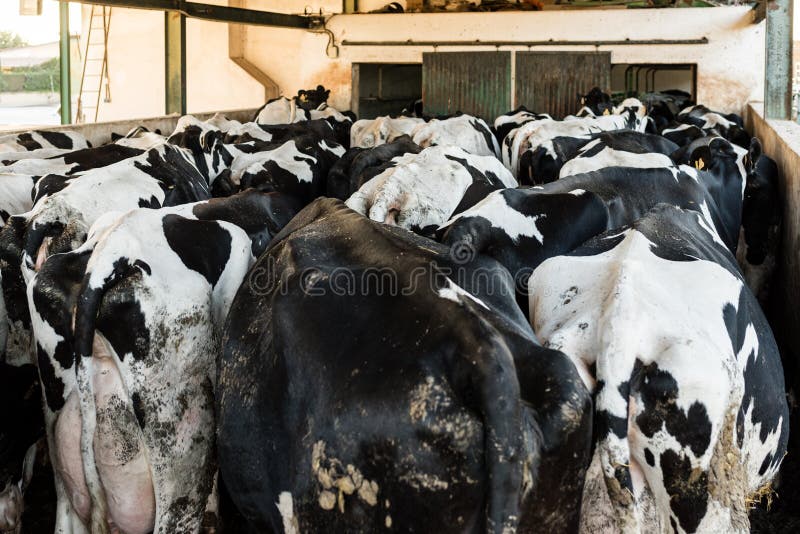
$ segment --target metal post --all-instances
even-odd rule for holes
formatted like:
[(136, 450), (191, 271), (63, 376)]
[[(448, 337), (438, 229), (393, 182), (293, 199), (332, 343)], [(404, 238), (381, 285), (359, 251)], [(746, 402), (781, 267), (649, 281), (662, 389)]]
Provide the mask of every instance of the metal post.
[(791, 115), (792, 81), (792, 34), (793, 0), (761, 0), (767, 2), (766, 9), (766, 51), (764, 108), (766, 118), (770, 119), (789, 120)]
[(165, 114), (177, 113), (181, 115), (186, 115), (186, 41), (185, 16), (177, 12), (171, 11), (165, 13)]
[(70, 124), (72, 120), (71, 105), (71, 87), (70, 64), (70, 56), (71, 52), (70, 47), (69, 22), (69, 6), (68, 1), (62, 0), (59, 5), (60, 15), (60, 88), (61, 124)]

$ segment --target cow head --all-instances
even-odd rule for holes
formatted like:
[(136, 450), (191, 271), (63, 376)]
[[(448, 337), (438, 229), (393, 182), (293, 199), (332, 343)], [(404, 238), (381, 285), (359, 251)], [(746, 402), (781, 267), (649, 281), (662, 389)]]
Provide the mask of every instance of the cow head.
[(330, 90), (326, 90), (322, 85), (318, 85), (315, 89), (303, 90), (299, 90), (295, 98), (298, 106), (309, 111), (318, 109), (321, 105), (326, 103), (330, 94)]
[(645, 131), (647, 110), (645, 105), (641, 101), (636, 98), (627, 98), (612, 110), (615, 115), (625, 116), (626, 120), (626, 127), (633, 130), (640, 131)]
[(214, 125), (207, 122), (202, 122), (188, 114), (180, 119), (173, 134), (168, 138), (167, 143), (189, 150), (199, 171), (207, 178), (209, 185), (213, 185), (216, 178), (231, 165), (233, 158), (230, 148), (224, 144), (226, 134)]
[(36, 368), (32, 364), (19, 367), (10, 366), (3, 362), (0, 366), (0, 442), (0, 532), (19, 532), (23, 509), (23, 493), (31, 479), (37, 451), (37, 443), (44, 434), (44, 424), (41, 403), (41, 395)]
[(578, 100), (581, 107), (586, 107), (596, 116), (606, 115), (612, 112), (613, 106), (610, 95), (604, 92), (598, 87), (594, 87), (585, 95), (578, 94)]
[(760, 141), (754, 137), (751, 142), (750, 149), (745, 159), (745, 166), (747, 173), (742, 212), (742, 224), (744, 231), (747, 248), (746, 255), (747, 262), (753, 265), (760, 265), (765, 259), (768, 252), (769, 239), (771, 231), (776, 231), (781, 219), (782, 204), (780, 200), (778, 167), (774, 160), (762, 154), (762, 149)]

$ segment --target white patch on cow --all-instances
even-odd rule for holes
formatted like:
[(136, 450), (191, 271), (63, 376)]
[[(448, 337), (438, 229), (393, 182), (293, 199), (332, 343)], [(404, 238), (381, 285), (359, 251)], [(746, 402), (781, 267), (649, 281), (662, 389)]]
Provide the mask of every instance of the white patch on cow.
[(689, 124), (681, 124), (673, 128), (667, 128), (663, 130), (662, 130), (661, 136), (668, 134), (668, 133), (679, 132), (693, 127), (693, 125)]
[(299, 534), (299, 530), (296, 517), (295, 518), (293, 507), (293, 501), (291, 493), (287, 491), (279, 493), (279, 499), (276, 505), (281, 516), (285, 534)]
[[(458, 214), (444, 224), (442, 228), (452, 225), (457, 219), (471, 217), (482, 217), (489, 221), (493, 227), (501, 229), (515, 242), (521, 237), (532, 237), (542, 244), (544, 237), (537, 225), (537, 221), (544, 218), (547, 214), (526, 215), (509, 206), (501, 191), (494, 191), (485, 198), (467, 210)], [(581, 193), (570, 192), (577, 195)]]
[(413, 130), (419, 125), (424, 123), (424, 119), (412, 117), (399, 117), (395, 118), (385, 117), (379, 117), (375, 119), (364, 119), (357, 121), (352, 125), (350, 133), (351, 147), (370, 148), (390, 142), (403, 135), (410, 135)]
[(576, 189), (568, 192), (568, 194), (570, 194), (574, 196), (580, 196), (586, 193), (587, 192), (583, 189)]
[[(30, 210), (32, 206), (31, 194), (34, 184), (32, 177), (26, 174), (19, 174), (15, 172), (0, 172), (0, 210), (4, 211), (10, 215), (16, 215), (24, 213)], [(3, 225), (3, 221), (0, 218), (0, 229)]]
[(489, 308), (483, 301), (477, 298), (453, 282), (451, 279), (447, 278), (448, 287), (442, 288), (437, 291), (437, 293), (440, 297), (454, 302), (460, 305), (463, 304), (462, 298), (467, 298), (473, 301), (488, 310)]
[[(649, 169), (658, 168), (668, 168), (673, 169), (673, 173), (677, 174), (673, 162), (668, 156), (658, 153), (636, 153), (615, 150), (609, 147), (605, 147), (598, 153), (589, 157), (579, 156), (565, 163), (559, 173), (559, 178), (590, 172), (610, 167), (619, 167)], [(589, 148), (587, 144), (580, 152), (585, 152)]]
[(339, 157), (343, 156), (346, 151), (344, 147), (340, 145), (336, 144), (335, 146), (332, 146), (324, 139), (320, 141), (320, 145), (324, 150), (333, 154)]
[(231, 164), (231, 179), (234, 183), (239, 184), (243, 175), (247, 173), (258, 173), (267, 162), (274, 162), (281, 168), (296, 176), (299, 182), (312, 183), (314, 175), (311, 163), (316, 165), (317, 159), (302, 152), (298, 149), (295, 140), (288, 140), (277, 148), (248, 154), (243, 152), (237, 154)]
[(435, 145), (456, 146), (471, 154), (483, 156), (491, 156), (498, 157), (499, 147), (487, 124), (482, 119), (469, 115), (462, 115), (442, 120), (434, 119), (418, 125), (411, 133), (413, 141), (423, 148)]
[(242, 136), (246, 134), (255, 139), (258, 139), (264, 141), (271, 141), (273, 136), (260, 127), (256, 122), (248, 122), (240, 125), (240, 126), (232, 128), (228, 131), (228, 136), (235, 137)]
[(475, 156), (457, 147), (449, 146), (432, 146), (417, 154), (406, 154), (394, 159), (396, 165), (387, 169), (367, 182), (345, 202), (348, 207), (376, 221), (406, 228), (438, 226), (445, 222), (458, 205), (467, 189), (473, 182), (473, 177), (463, 165), (449, 157), (464, 160), (481, 173), (492, 172), (507, 186), (516, 185), (515, 180), (494, 156)]
[(721, 245), (723, 247), (727, 249), (727, 246), (721, 238), (718, 233), (706, 201), (705, 200), (699, 205), (701, 216), (697, 219), (702, 228), (708, 232), (714, 241)]
[[(532, 151), (557, 137), (578, 137), (605, 131), (624, 129), (628, 129), (628, 117), (614, 114), (597, 117), (578, 118), (568, 121), (539, 121), (525, 124), (509, 133), (504, 143), (506, 147), (502, 155), (504, 163), (516, 177), (519, 172), (519, 161), (523, 153), (527, 151)], [(634, 130), (643, 131), (642, 121), (638, 120)], [(552, 145), (549, 145), (548, 152), (552, 151)], [(551, 157), (556, 155), (551, 153)]]

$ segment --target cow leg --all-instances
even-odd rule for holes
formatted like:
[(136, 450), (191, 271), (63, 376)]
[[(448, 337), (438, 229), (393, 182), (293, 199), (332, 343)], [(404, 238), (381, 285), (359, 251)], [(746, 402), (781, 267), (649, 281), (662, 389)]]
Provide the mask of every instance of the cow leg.
[(730, 401), (739, 396), (731, 386), (728, 371), (723, 363), (713, 358), (697, 358), (696, 349), (676, 345), (662, 352), (657, 363), (642, 366), (635, 371), (631, 386), (631, 395), (635, 405), (631, 412), (629, 441), (632, 455), (642, 471), (648, 487), (652, 492), (662, 528), (682, 532), (719, 532), (744, 533), (749, 531), (746, 502), (747, 478), (736, 438), (736, 410)]
[(141, 395), (146, 423), (143, 429), (152, 471), (157, 513), (153, 532), (199, 532), (213, 483), (213, 474), (216, 468), (213, 457), (214, 445), (213, 389), (209, 378), (192, 377), (179, 384), (171, 382), (172, 386), (169, 390), (143, 391)]

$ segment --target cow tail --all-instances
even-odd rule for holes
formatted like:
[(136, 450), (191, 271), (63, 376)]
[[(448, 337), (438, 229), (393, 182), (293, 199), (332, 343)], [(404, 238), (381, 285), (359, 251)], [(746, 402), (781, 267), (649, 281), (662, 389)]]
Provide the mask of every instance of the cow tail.
[(81, 418), (81, 432), (80, 447), (85, 479), (91, 499), (90, 531), (94, 534), (108, 534), (107, 503), (95, 462), (95, 457), (93, 444), (97, 418), (93, 385), (93, 350), (95, 334), (95, 322), (104, 294), (112, 279), (106, 279), (101, 287), (91, 288), (91, 272), (86, 274), (77, 302), (74, 332), (75, 336), (76, 366), (77, 383)]
[[(518, 497), (523, 486), (524, 456), (524, 437), (522, 433), (522, 408), (519, 399), (519, 385), (516, 375), (504, 363), (512, 360), (509, 348), (501, 339), (494, 337), (486, 347), (488, 358), (484, 365), (479, 365), (473, 378), (483, 412), (485, 445), (484, 456), (489, 475), (485, 530), (489, 534), (502, 534), (516, 531), (520, 514), (520, 503)], [(497, 368), (505, 368), (505, 372), (497, 372)]]

